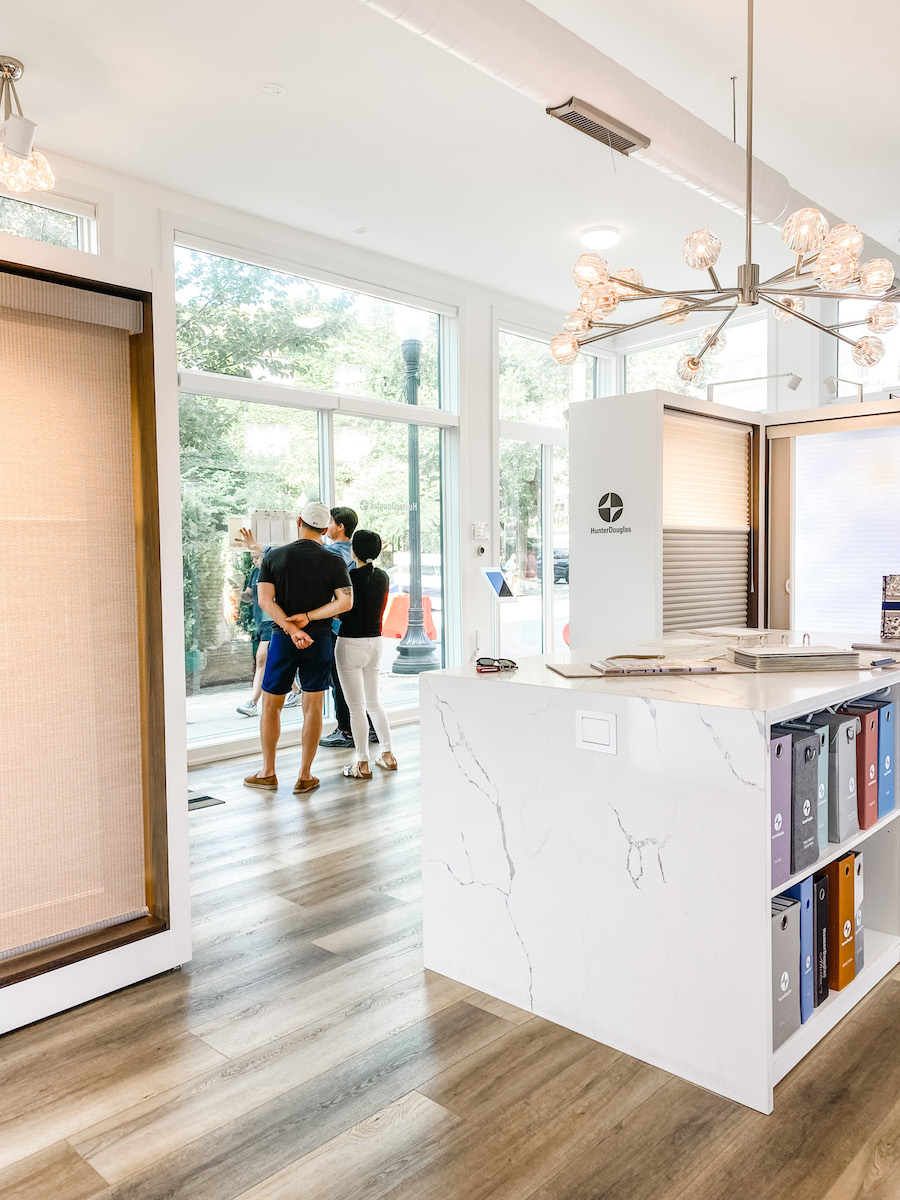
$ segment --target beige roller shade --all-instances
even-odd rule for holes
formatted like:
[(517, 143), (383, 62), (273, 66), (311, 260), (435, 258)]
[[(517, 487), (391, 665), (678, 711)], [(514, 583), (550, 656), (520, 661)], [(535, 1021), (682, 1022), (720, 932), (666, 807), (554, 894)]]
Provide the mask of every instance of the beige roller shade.
[[(146, 914), (144, 836), (128, 332), (112, 324), (0, 306), (0, 517), (3, 521), (5, 570), (0, 596), (0, 667), (6, 700), (0, 727), (0, 957)], [(86, 311), (96, 314), (110, 298), (101, 295), (99, 309), (86, 291), (80, 294)]]
[(663, 630), (668, 631), (715, 624), (746, 625), (750, 568), (750, 427), (667, 409), (664, 416), (663, 471)]

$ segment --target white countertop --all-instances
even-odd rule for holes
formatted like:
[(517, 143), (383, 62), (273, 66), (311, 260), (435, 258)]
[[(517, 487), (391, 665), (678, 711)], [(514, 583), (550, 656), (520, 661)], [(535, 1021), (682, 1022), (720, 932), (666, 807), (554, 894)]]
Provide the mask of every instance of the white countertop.
[[(900, 668), (782, 673), (729, 673), (715, 674), (607, 677), (567, 679), (548, 669), (547, 663), (588, 663), (615, 654), (660, 652), (673, 659), (711, 659), (724, 655), (726, 646), (736, 642), (736, 636), (708, 631), (671, 633), (656, 641), (637, 643), (599, 643), (586, 649), (575, 648), (546, 655), (520, 658), (517, 669), (479, 675), (473, 663), (431, 674), (474, 679), (483, 687), (538, 687), (579, 694), (613, 694), (644, 699), (753, 710), (765, 714), (770, 721), (839, 704), (852, 697), (900, 683)], [(830, 635), (814, 634), (813, 642), (849, 648), (849, 642)], [(777, 645), (781, 630), (770, 641)], [(863, 636), (851, 640), (870, 641)]]

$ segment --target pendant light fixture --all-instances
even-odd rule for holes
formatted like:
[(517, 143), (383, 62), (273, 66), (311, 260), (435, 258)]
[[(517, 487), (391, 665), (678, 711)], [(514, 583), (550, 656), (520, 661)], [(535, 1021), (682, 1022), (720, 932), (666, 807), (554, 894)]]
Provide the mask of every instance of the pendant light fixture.
[(24, 71), (23, 63), (7, 55), (0, 55), (0, 106), (4, 122), (0, 125), (0, 185), (11, 191), (19, 193), (31, 190), (49, 190), (54, 186), (55, 178), (45, 155), (32, 148), (36, 124), (24, 117), (15, 86)]
[[(583, 346), (661, 321), (679, 325), (694, 311), (725, 314), (720, 320), (703, 331), (698, 347), (682, 357), (676, 369), (681, 381), (701, 383), (705, 356), (723, 347), (723, 328), (738, 309), (767, 303), (781, 322), (800, 320), (850, 345), (854, 361), (861, 366), (874, 366), (884, 355), (884, 343), (874, 334), (891, 328), (898, 318), (892, 301), (900, 299), (900, 291), (892, 263), (883, 257), (860, 262), (864, 238), (857, 226), (843, 223), (831, 229), (825, 216), (813, 208), (802, 208), (788, 217), (781, 232), (784, 243), (796, 257), (795, 264), (761, 283), (759, 266), (752, 261), (752, 220), (753, 0), (748, 0), (746, 176), (745, 181), (746, 260), (738, 269), (736, 287), (723, 287), (714, 270), (722, 245), (710, 229), (697, 229), (686, 238), (682, 250), (686, 266), (708, 273), (712, 287), (665, 291), (646, 286), (634, 267), (612, 271), (606, 261), (594, 252), (580, 255), (572, 275), (581, 292), (580, 305), (565, 317), (564, 332), (551, 339), (550, 352), (560, 365), (574, 362)], [(855, 340), (840, 333), (841, 325), (825, 326), (805, 313), (806, 298), (878, 300), (864, 319), (870, 332)], [(615, 322), (609, 319), (620, 303), (653, 300), (661, 304), (657, 315), (631, 322)]]

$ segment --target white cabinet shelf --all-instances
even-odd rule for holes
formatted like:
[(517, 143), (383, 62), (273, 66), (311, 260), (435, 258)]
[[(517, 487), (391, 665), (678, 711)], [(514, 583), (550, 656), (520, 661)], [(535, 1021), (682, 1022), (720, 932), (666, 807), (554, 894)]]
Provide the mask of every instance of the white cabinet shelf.
[[(900, 959), (900, 810), (826, 853), (800, 879), (858, 846), (865, 852), (865, 965), (856, 981), (831, 997), (773, 1054), (771, 900), (793, 881), (773, 888), (771, 878), (770, 730), (773, 724), (889, 688), (900, 702), (900, 671), (807, 673), (774, 678), (751, 674), (627, 680), (563, 679), (537, 658), (520, 660), (518, 671), (479, 677), (471, 666), (421, 675), (424, 939), (426, 966), (766, 1113), (773, 1110), (775, 1085)], [(616, 717), (616, 754), (594, 754), (576, 746), (576, 713), (587, 710)], [(601, 644), (576, 652), (571, 661), (582, 662), (616, 653), (658, 650), (689, 658), (689, 635), (636, 645)]]
[(888, 825), (900, 818), (900, 808), (896, 808), (877, 821), (875, 825), (860, 831), (852, 837), (840, 843), (828, 843), (828, 851), (820, 856), (812, 866), (792, 875), (783, 883), (771, 889), (772, 898), (781, 895), (792, 886), (813, 874), (820, 872), (831, 862), (843, 857), (846, 853), (861, 849), (863, 844), (873, 835)]

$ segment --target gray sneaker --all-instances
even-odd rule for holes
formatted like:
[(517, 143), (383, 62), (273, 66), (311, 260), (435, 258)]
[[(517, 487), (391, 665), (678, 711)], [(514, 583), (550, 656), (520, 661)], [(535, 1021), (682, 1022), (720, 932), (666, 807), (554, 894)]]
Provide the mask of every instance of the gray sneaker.
[(254, 701), (250, 700), (244, 705), (237, 706), (236, 711), (241, 714), (250, 717), (254, 717), (259, 715), (259, 711), (257, 705)]
[(287, 695), (284, 705), (284, 708), (291, 708), (302, 704), (302, 692), (292, 692)]
[(337, 728), (333, 733), (319, 740), (319, 746), (330, 748), (350, 748), (354, 746), (353, 738)]

